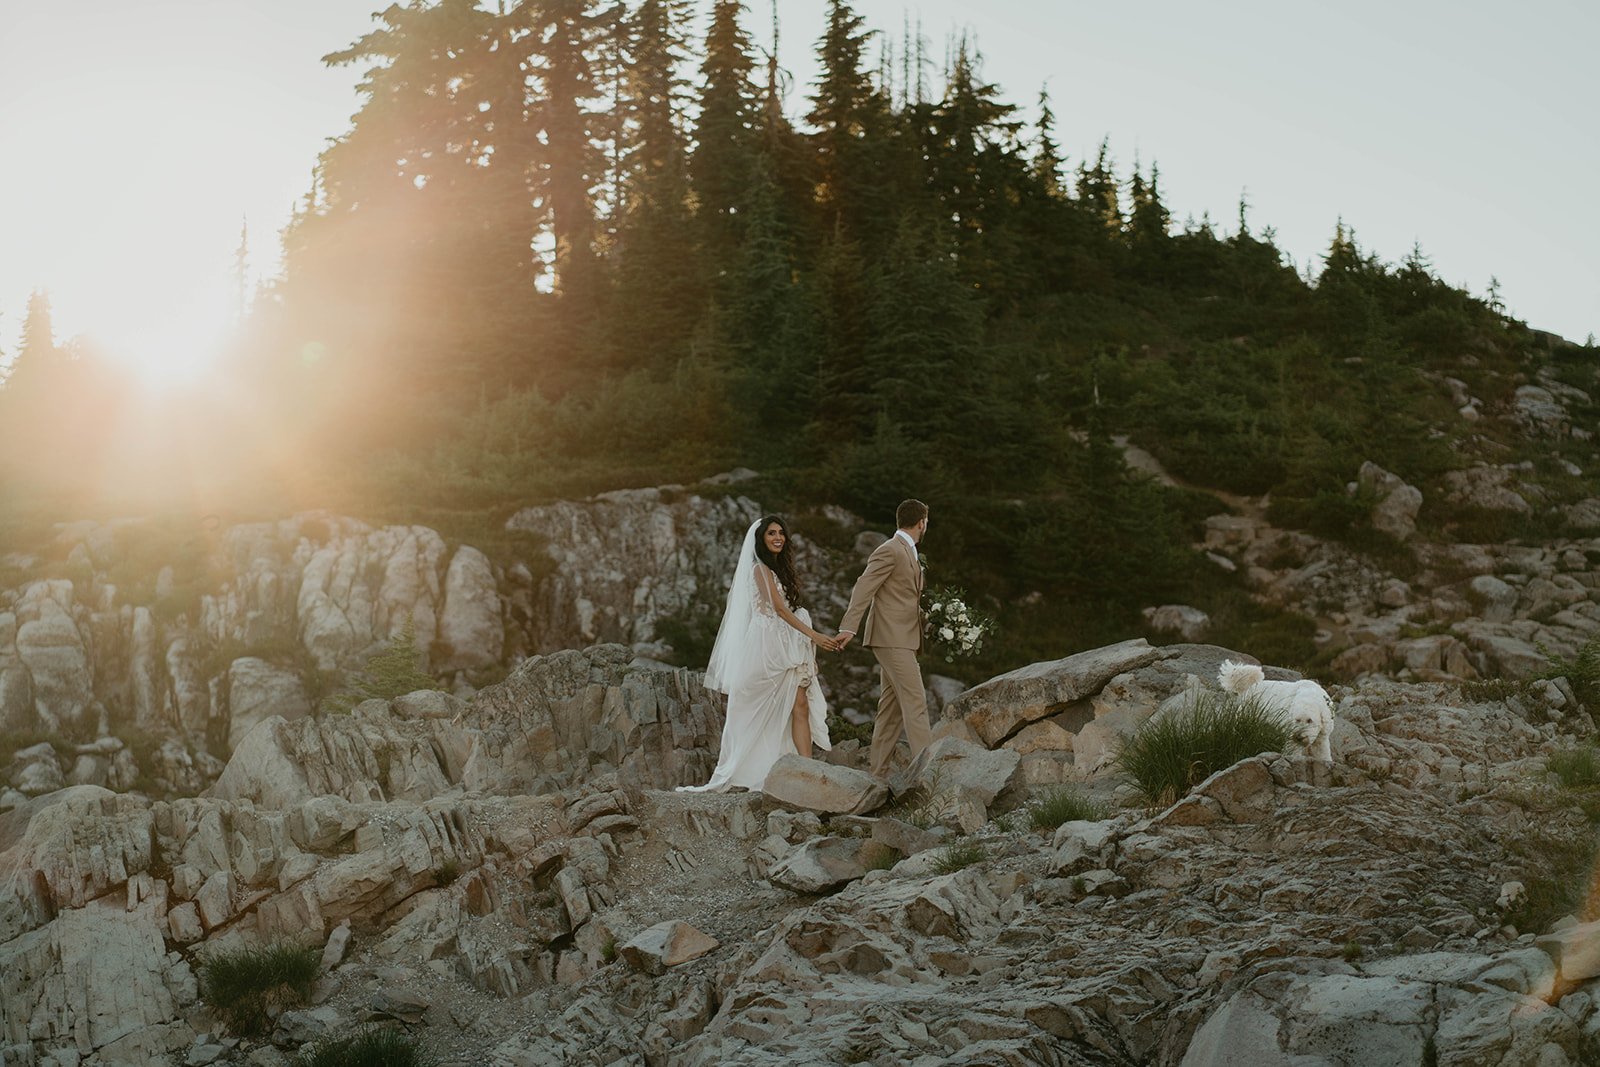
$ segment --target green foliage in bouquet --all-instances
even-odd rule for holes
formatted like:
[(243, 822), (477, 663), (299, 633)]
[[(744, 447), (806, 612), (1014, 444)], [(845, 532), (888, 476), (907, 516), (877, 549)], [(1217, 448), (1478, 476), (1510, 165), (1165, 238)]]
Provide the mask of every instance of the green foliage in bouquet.
[(929, 649), (949, 662), (981, 653), (985, 638), (993, 634), (996, 624), (992, 617), (970, 606), (963, 591), (956, 588), (940, 587), (924, 591), (925, 637)]

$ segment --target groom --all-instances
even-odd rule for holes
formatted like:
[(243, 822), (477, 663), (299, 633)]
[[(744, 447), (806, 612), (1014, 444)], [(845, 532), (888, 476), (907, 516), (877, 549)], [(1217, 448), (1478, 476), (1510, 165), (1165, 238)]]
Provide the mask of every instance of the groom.
[[(863, 646), (871, 649), (880, 666), (881, 692), (870, 748), (871, 774), (885, 779), (903, 724), (913, 760), (928, 746), (930, 732), (924, 688), (916, 656), (922, 647), (923, 620), (920, 603), (923, 581), (917, 548), (928, 526), (928, 506), (917, 500), (905, 500), (896, 509), (897, 532), (874, 551), (853, 590), (849, 605), (840, 624), (838, 649), (842, 650), (858, 632), (863, 632)], [(865, 613), (864, 632), (860, 626)]]

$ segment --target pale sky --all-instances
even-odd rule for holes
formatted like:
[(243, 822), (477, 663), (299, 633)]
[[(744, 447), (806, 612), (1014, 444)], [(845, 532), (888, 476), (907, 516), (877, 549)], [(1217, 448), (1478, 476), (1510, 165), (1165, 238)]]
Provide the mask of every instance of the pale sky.
[[(857, 0), (857, 10), (897, 39), (908, 12), (941, 55), (946, 34), (968, 28), (985, 57), (985, 75), (1030, 114), (1041, 83), (1049, 84), (1071, 165), (1108, 136), (1123, 177), (1134, 158), (1157, 162), (1175, 220), (1205, 213), (1231, 231), (1241, 190), (1248, 190), (1253, 228), (1271, 227), (1299, 266), (1318, 262), (1341, 215), (1365, 248), (1395, 262), (1419, 241), (1442, 277), (1481, 295), (1495, 275), (1511, 314), (1580, 342), (1600, 325), (1600, 213), (1593, 202), (1600, 162), (1594, 42), (1600, 39), (1600, 6), (1584, 0), (1530, 0), (1514, 5), (1473, 0), (1149, 0), (1136, 6), (1069, 0)], [(137, 357), (200, 348), (225, 329), (231, 305), (227, 278), (242, 219), (250, 223), (254, 275), (276, 271), (278, 235), (326, 139), (344, 131), (357, 104), (354, 68), (323, 68), (318, 57), (347, 45), (370, 27), (375, 0), (61, 0), (45, 4), (0, 0), (0, 349), (13, 353), (29, 290), (50, 289), (60, 337), (86, 332)], [(822, 0), (781, 0), (783, 61), (796, 77), (788, 111), (804, 113), (825, 6)], [(767, 41), (768, 7), (757, 0), (746, 24), (759, 42)]]

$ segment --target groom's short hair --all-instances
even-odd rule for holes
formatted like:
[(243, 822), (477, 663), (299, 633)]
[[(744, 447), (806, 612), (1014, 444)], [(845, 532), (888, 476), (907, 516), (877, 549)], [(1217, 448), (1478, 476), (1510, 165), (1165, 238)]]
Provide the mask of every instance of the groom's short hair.
[(915, 525), (927, 517), (929, 509), (925, 503), (915, 499), (906, 499), (899, 504), (896, 511), (896, 519), (897, 527), (901, 529), (907, 529)]

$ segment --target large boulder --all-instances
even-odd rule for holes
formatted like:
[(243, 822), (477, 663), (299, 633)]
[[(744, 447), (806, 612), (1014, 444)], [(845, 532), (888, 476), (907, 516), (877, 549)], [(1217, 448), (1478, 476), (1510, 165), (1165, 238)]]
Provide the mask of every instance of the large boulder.
[(828, 892), (863, 876), (870, 863), (895, 856), (891, 847), (878, 841), (849, 837), (824, 836), (809, 840), (789, 852), (767, 872), (767, 877), (772, 883), (799, 893), (816, 894)]
[(888, 799), (888, 784), (862, 771), (790, 754), (782, 757), (774, 764), (763, 784), (762, 791), (771, 802), (788, 807), (825, 814), (864, 814), (881, 806)]
[(274, 665), (256, 657), (240, 657), (230, 665), (227, 676), (229, 719), (228, 743), (231, 751), (259, 722), (276, 715), (291, 721), (311, 713), (310, 702), (298, 672)]
[(1505, 468), (1481, 466), (1447, 472), (1444, 477), (1450, 500), (1483, 510), (1506, 511), (1522, 514), (1530, 513), (1532, 509), (1524, 495), (1513, 471)]
[[(969, 690), (945, 707), (945, 719), (964, 719), (987, 746), (994, 747), (1033, 722), (1070, 712), (1073, 707), (1099, 691), (1115, 676), (1161, 659), (1164, 653), (1141, 638), (1079, 653), (1054, 661), (1033, 664), (996, 677)], [(1066, 725), (1070, 730), (1090, 719), (1092, 712), (1084, 705), (1081, 722)]]
[(1372, 527), (1399, 540), (1407, 540), (1416, 533), (1415, 520), (1423, 502), (1423, 493), (1399, 477), (1367, 460), (1358, 472), (1358, 485), (1375, 500), (1371, 517)]
[(493, 569), (483, 552), (464, 544), (456, 552), (449, 565), (445, 578), (444, 601), (439, 623), (439, 642), (444, 658), (434, 666), (441, 671), (492, 667), (501, 661), (504, 639), (501, 608)]
[(646, 929), (618, 948), (618, 953), (632, 967), (647, 974), (660, 975), (670, 968), (703, 956), (719, 947), (719, 941), (681, 920), (668, 920)]
[(1147, 626), (1159, 633), (1176, 634), (1186, 641), (1197, 641), (1202, 638), (1210, 624), (1210, 616), (1199, 609), (1187, 605), (1170, 604), (1144, 608), (1142, 614)]
[(988, 749), (957, 737), (947, 736), (933, 743), (911, 768), (915, 773), (915, 784), (925, 790), (934, 800), (937, 808), (939, 798), (958, 800), (969, 798), (985, 811), (998, 797), (1012, 786), (1021, 758), (1018, 752), (1010, 748)]

